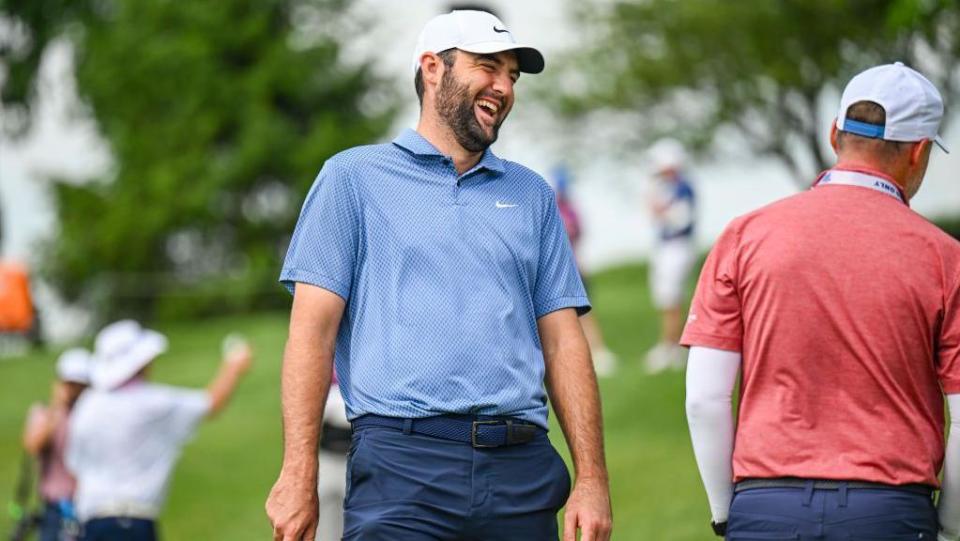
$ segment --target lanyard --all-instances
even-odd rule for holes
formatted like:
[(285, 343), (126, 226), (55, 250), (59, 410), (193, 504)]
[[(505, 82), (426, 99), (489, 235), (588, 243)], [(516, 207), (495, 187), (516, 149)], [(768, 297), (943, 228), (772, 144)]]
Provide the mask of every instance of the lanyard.
[(823, 173), (814, 186), (829, 184), (848, 185), (866, 187), (893, 197), (902, 203), (907, 204), (900, 188), (892, 182), (876, 175), (864, 172), (838, 169), (832, 169)]

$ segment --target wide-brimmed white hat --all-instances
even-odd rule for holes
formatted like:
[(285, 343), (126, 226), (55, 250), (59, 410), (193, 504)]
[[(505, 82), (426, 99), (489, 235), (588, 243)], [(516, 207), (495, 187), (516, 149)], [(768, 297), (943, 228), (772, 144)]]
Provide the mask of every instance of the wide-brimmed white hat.
[(542, 72), (544, 68), (544, 58), (538, 49), (516, 42), (512, 34), (500, 20), (489, 12), (473, 10), (454, 10), (449, 13), (436, 16), (427, 23), (421, 32), (414, 51), (413, 68), (415, 73), (420, 67), (420, 57), (427, 52), (439, 53), (454, 48), (477, 54), (491, 54), (509, 50), (516, 52), (519, 71), (534, 74)]
[(105, 390), (113, 389), (128, 381), (155, 358), (167, 350), (168, 342), (165, 336), (158, 332), (143, 328), (134, 320), (122, 320), (104, 327), (98, 334), (95, 341), (94, 359), (92, 375), (92, 383), (95, 388)]
[(57, 377), (62, 381), (78, 383), (86, 385), (90, 383), (92, 356), (90, 352), (83, 348), (72, 348), (63, 352), (59, 357), (56, 364), (56, 369)]

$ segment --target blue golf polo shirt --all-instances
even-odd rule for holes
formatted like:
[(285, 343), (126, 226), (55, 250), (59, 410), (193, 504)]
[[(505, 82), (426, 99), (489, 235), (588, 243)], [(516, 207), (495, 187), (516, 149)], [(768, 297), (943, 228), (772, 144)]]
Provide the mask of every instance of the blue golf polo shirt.
[(535, 320), (555, 310), (572, 307), (582, 314), (590, 308), (557, 208), (553, 191), (538, 174), (516, 163), (500, 159), (488, 149), (475, 167), (460, 176), (451, 161), (414, 130), (406, 130), (390, 144), (355, 147), (327, 160), (305, 200), (279, 279), (294, 294), (296, 283), (307, 283), (329, 290), (347, 301), (336, 344), (335, 367), (350, 419), (369, 413), (393, 417), (416, 418), (450, 413), (513, 416), (547, 427), (547, 399), (543, 385), (544, 358)]

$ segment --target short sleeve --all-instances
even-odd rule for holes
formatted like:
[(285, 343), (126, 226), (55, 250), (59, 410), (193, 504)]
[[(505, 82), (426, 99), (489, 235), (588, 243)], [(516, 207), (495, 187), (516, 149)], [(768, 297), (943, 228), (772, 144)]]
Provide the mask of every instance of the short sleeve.
[(328, 290), (347, 300), (350, 295), (359, 238), (359, 215), (356, 198), (349, 178), (338, 165), (334, 158), (325, 164), (307, 195), (288, 249), (279, 279), (291, 293), (295, 293), (295, 284), (299, 282), (314, 285)]
[(163, 418), (166, 431), (174, 441), (185, 441), (191, 438), (195, 432), (198, 425), (211, 409), (211, 402), (209, 394), (205, 390), (186, 389), (167, 387), (164, 390), (164, 399), (166, 403), (167, 413)]
[(960, 393), (960, 277), (955, 277), (953, 289), (945, 295), (944, 310), (938, 341), (938, 371), (944, 393), (949, 394)]
[(561, 220), (553, 193), (549, 190), (546, 199), (540, 234), (540, 249), (537, 272), (533, 295), (535, 317), (539, 318), (551, 312), (565, 308), (575, 308), (580, 316), (587, 313), (591, 308), (575, 261), (570, 243)]
[(689, 313), (687, 321), (680, 343), (686, 346), (701, 346), (730, 351), (741, 352), (743, 335), (742, 307), (738, 289), (738, 268), (737, 263), (739, 234), (735, 221), (721, 235), (708, 255), (700, 275)]

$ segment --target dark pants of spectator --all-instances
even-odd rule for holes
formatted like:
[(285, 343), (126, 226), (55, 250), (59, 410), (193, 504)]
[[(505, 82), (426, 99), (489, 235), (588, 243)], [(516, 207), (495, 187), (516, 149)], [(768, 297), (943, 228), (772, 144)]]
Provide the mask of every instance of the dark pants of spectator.
[(354, 432), (347, 470), (347, 493), (344, 505), (344, 541), (488, 541), (554, 541), (558, 539), (556, 514), (566, 501), (570, 488), (570, 477), (566, 466), (543, 432), (529, 443), (495, 448), (474, 448), (470, 445), (387, 428), (365, 427)]
[(61, 537), (60, 535), (62, 526), (63, 518), (58, 502), (46, 502), (44, 505), (42, 519), (40, 525), (40, 541), (60, 541)]
[(105, 517), (90, 520), (84, 523), (82, 541), (158, 541), (155, 521), (151, 520), (122, 517)]
[(736, 493), (731, 505), (726, 539), (734, 541), (744, 540), (879, 541), (933, 540), (937, 539), (938, 523), (937, 514), (930, 496), (897, 488), (848, 488), (844, 485), (837, 489), (815, 489), (809, 481), (807, 488), (755, 488)]
[(44, 503), (43, 512), (40, 524), (39, 537), (39, 541), (77, 541), (79, 534), (79, 526), (69, 510), (71, 516), (65, 516), (61, 503), (48, 501)]

